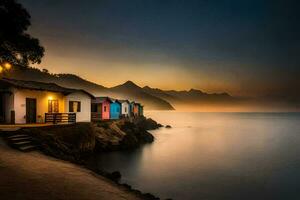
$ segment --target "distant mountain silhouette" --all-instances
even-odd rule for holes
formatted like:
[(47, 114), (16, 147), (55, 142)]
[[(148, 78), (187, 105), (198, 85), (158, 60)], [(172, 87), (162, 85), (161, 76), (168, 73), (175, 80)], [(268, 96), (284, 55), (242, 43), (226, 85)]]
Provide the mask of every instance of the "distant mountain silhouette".
[(165, 100), (159, 97), (149, 94), (143, 90), (144, 89), (140, 87), (131, 81), (128, 81), (121, 85), (120, 85), (110, 88), (110, 92), (117, 94), (120, 96), (125, 99), (129, 99), (133, 100), (134, 99), (140, 102), (141, 102), (149, 107), (149, 109), (169, 110), (174, 110), (173, 106)]
[(173, 104), (200, 104), (205, 102), (216, 103), (232, 102), (238, 100), (236, 97), (232, 97), (227, 93), (211, 93), (211, 94), (203, 92), (201, 90), (193, 89), (188, 90), (190, 91), (183, 90), (185, 91), (165, 90), (161, 90), (156, 88), (152, 88), (148, 86), (144, 86), (143, 90), (148, 93), (168, 101)]

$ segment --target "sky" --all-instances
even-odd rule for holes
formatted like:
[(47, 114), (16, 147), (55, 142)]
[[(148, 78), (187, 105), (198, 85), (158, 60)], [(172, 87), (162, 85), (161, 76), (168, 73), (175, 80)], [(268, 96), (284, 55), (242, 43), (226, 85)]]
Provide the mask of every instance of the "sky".
[(19, 0), (30, 13), (32, 18), (32, 25), (29, 31), (32, 35), (38, 38), (47, 51), (39, 68), (45, 68), (54, 73), (73, 73), (100, 84), (108, 87), (117, 85), (130, 80), (142, 86), (148, 85), (152, 87), (166, 89), (187, 90), (191, 88), (200, 89), (207, 92), (228, 92), (233, 95), (240, 96), (270, 96), (299, 95), (300, 87), (300, 11), (300, 3), (293, 0), (223, 0), (197, 0), (92, 0), (86, 1), (72, 0)]

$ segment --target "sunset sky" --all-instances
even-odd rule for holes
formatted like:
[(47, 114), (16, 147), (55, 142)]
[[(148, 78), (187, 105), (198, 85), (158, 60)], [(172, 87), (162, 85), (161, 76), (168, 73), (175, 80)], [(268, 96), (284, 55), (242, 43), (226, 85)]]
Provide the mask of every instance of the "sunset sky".
[(228, 92), (234, 95), (298, 95), (300, 88), (300, 22), (299, 2), (295, 1), (231, 0), (224, 1), (144, 0), (91, 0), (87, 1), (69, 0), (19, 0), (30, 13), (32, 17), (32, 26), (29, 31), (34, 36), (38, 38), (46, 49), (46, 54), (39, 68), (46, 68), (55, 73), (73, 73), (105, 86), (113, 86), (131, 80), (142, 86), (148, 85), (164, 89), (174, 89), (178, 90), (194, 88), (209, 92)]

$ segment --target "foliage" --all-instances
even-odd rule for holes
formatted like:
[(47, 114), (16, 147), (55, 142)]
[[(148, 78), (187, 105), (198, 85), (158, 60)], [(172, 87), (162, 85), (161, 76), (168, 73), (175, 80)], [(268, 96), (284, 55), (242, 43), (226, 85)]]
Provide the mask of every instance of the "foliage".
[(9, 62), (14, 64), (18, 64), (27, 65), (30, 63), (40, 63), (42, 58), (44, 54), (44, 48), (40, 44), (38, 39), (34, 38), (27, 33), (26, 32), (29, 26), (31, 25), (30, 20), (31, 17), (25, 8), (14, 0), (1, 0), (0, 3), (0, 59), (0, 63)]

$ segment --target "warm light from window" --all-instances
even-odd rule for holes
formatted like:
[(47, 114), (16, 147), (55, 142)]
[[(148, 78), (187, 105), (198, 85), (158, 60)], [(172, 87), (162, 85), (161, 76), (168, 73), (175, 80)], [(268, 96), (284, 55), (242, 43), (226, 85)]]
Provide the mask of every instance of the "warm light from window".
[(7, 62), (5, 63), (4, 64), (5, 69), (10, 70), (11, 66), (11, 64)]
[(50, 96), (49, 95), (48, 100), (53, 100), (53, 98), (54, 97)]
[(0, 64), (0, 73), (2, 73), (3, 69), (3, 68)]
[(8, 62), (4, 63), (5, 70), (6, 69), (8, 70), (11, 69), (12, 65), (9, 63)]

